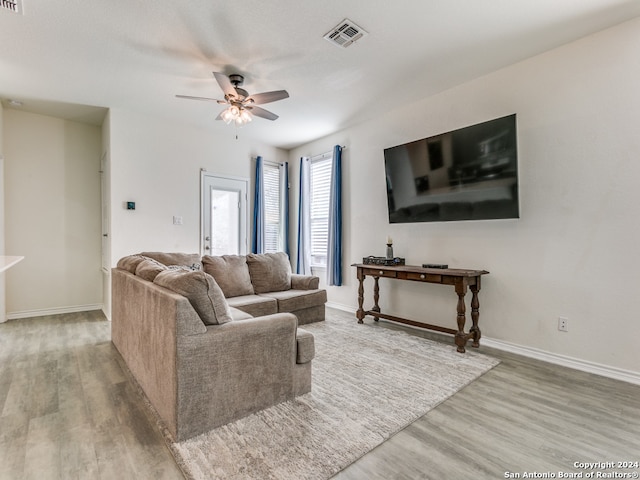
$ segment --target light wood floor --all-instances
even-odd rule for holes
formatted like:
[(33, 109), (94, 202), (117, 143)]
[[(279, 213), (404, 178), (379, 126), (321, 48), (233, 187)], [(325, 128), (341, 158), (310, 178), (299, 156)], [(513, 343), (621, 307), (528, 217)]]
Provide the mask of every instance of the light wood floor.
[[(595, 462), (640, 461), (640, 386), (633, 385), (480, 347), (483, 351), (500, 358), (501, 364), (337, 475), (335, 480), (416, 479), (506, 479), (506, 472), (570, 472), (574, 462)], [(110, 342), (110, 325), (99, 311), (10, 321), (0, 325), (0, 479), (182, 479), (181, 475), (144, 405), (122, 372), (119, 356)], [(452, 343), (450, 337), (412, 331), (416, 334)], [(609, 469), (602, 472), (640, 472), (640, 469)], [(379, 328), (400, 328), (381, 323)]]
[(0, 326), (0, 479), (138, 479), (178, 479), (183, 478), (135, 390), (128, 382), (120, 366), (118, 353), (110, 341), (110, 325), (100, 311), (8, 321)]

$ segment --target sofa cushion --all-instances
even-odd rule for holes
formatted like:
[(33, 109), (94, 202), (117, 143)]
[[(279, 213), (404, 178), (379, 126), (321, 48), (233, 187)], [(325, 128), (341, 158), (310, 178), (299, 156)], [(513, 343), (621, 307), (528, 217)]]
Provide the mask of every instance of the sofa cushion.
[(233, 321), (242, 320), (244, 320), (254, 318), (251, 314), (245, 312), (237, 308), (229, 306), (230, 311), (231, 315)]
[(186, 297), (199, 315), (205, 325), (214, 325), (226, 323), (232, 320), (231, 312), (222, 292), (213, 277), (205, 272), (181, 269), (166, 269), (155, 277), (154, 283)]
[(317, 276), (306, 275), (296, 274), (291, 274), (291, 288), (299, 290), (311, 290), (319, 288), (319, 277)]
[(227, 301), (230, 306), (236, 308), (256, 317), (278, 313), (277, 299), (254, 295), (245, 295), (236, 297), (228, 298)]
[(204, 271), (213, 276), (227, 298), (245, 295), (254, 295), (254, 289), (252, 284), (248, 266), (246, 256), (242, 255), (224, 255), (222, 256), (203, 256), (202, 261)]
[(179, 253), (151, 252), (142, 252), (140, 255), (153, 259), (164, 265), (169, 266), (176, 265), (189, 267), (195, 270), (201, 270), (201, 262), (200, 255), (196, 253), (195, 254)]
[(254, 290), (258, 294), (269, 292), (274, 292), (287, 290), (291, 288), (291, 268), (288, 255), (282, 252), (277, 253), (257, 254), (251, 254), (247, 255), (247, 261)]
[(137, 266), (143, 261), (148, 258), (138, 254), (130, 255), (124, 257), (119, 260), (116, 267), (127, 271), (130, 273), (135, 274)]
[(138, 264), (135, 270), (135, 275), (140, 277), (145, 280), (153, 282), (157, 275), (168, 268), (164, 265), (150, 258), (146, 258)]
[(298, 328), (296, 334), (296, 342), (297, 346), (296, 357), (296, 364), (302, 364), (310, 362), (315, 356), (315, 349), (314, 336), (309, 332), (303, 329)]
[(301, 326), (317, 322), (321, 322), (325, 320), (325, 305), (319, 305), (297, 310), (294, 313), (298, 320), (298, 325)]
[(278, 305), (278, 312), (293, 312), (311, 307), (324, 305), (327, 300), (326, 291), (323, 289), (317, 289), (315, 290), (290, 290), (279, 292), (273, 292), (262, 294), (262, 296), (272, 298), (276, 300)]

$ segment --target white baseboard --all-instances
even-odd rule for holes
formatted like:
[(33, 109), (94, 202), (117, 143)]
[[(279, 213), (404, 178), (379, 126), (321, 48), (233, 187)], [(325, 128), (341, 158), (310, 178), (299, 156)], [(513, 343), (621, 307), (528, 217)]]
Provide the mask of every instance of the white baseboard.
[(514, 344), (500, 340), (489, 338), (483, 336), (481, 342), (483, 345), (512, 353), (558, 365), (623, 381), (634, 384), (640, 385), (640, 373), (600, 364), (588, 361), (554, 353), (530, 347)]
[(103, 310), (103, 304), (91, 304), (89, 305), (82, 305), (67, 307), (59, 307), (47, 309), (42, 309), (26, 311), (12, 312), (7, 313), (7, 319), (11, 320), (43, 316), (82, 312), (86, 311)]
[(357, 309), (357, 307), (330, 302), (325, 303), (326, 307), (335, 309), (354, 314), (354, 319), (355, 317), (355, 313)]
[[(515, 344), (483, 336), (481, 342), (482, 345), (504, 351), (562, 366), (573, 369), (590, 373), (638, 385), (640, 385), (640, 372), (636, 372), (617, 368), (546, 351), (530, 347)], [(327, 307), (351, 313), (355, 315), (356, 307), (329, 302), (326, 303)], [(415, 327), (399, 323), (384, 319), (379, 320), (421, 331), (420, 327)]]

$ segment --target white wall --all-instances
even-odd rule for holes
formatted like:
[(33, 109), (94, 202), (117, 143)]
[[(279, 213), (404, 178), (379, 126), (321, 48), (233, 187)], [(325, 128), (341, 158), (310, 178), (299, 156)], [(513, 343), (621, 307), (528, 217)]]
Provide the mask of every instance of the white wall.
[[(2, 104), (0, 102), (0, 255), (4, 255), (5, 251), (4, 228), (4, 180), (3, 131), (3, 114), (4, 112)], [(6, 321), (6, 310), (5, 287), (5, 274), (0, 272), (0, 323)]]
[(95, 308), (102, 306), (102, 281), (100, 271), (100, 186), (99, 176), (101, 133), (98, 127), (6, 108), (4, 112), (5, 197), (5, 239), (7, 252), (25, 256), (25, 260), (7, 272), (6, 299), (8, 316), (13, 317), (36, 315), (40, 313)]
[[(344, 180), (345, 286), (329, 288), (329, 302), (357, 308), (357, 285), (354, 269), (348, 266), (368, 255), (383, 255), (387, 234), (394, 238), (395, 255), (405, 257), (409, 265), (431, 262), (489, 270), (480, 293), (482, 334), (494, 339), (631, 372), (640, 372), (637, 341), (640, 331), (633, 304), (640, 265), (639, 251), (640, 175), (640, 134), (640, 92), (636, 84), (640, 74), (640, 18), (585, 38), (422, 101), (415, 101), (380, 117), (292, 151), (289, 159), (296, 168), (298, 157), (327, 151), (335, 144), (347, 145), (343, 160)], [(513, 113), (517, 113), (521, 204), (521, 219), (392, 225), (388, 223), (382, 149)], [(383, 311), (434, 324), (455, 327), (455, 295), (452, 288), (381, 280), (381, 304)], [(569, 317), (569, 333), (557, 331), (557, 316)], [(371, 283), (366, 284), (366, 308), (372, 304)]]
[[(286, 161), (286, 152), (270, 146), (255, 144), (241, 135), (236, 141), (234, 127), (220, 130), (218, 125), (209, 129), (199, 129), (124, 110), (112, 109), (110, 113), (111, 207), (111, 261), (114, 266), (122, 256), (143, 251), (200, 252), (200, 170), (204, 168), (211, 173), (249, 178), (252, 190), (254, 172), (252, 159), (261, 154), (268, 161)], [(183, 225), (172, 225), (173, 216), (183, 216)], [(135, 211), (125, 209), (126, 201), (135, 201)]]

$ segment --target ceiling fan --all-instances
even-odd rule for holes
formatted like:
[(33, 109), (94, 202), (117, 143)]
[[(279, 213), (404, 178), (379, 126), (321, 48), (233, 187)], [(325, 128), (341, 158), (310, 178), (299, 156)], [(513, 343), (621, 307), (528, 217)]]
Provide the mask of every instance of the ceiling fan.
[(215, 78), (224, 93), (224, 100), (204, 97), (199, 97), (183, 95), (175, 95), (179, 98), (207, 101), (212, 101), (229, 106), (219, 114), (216, 119), (225, 121), (227, 124), (234, 123), (239, 126), (246, 124), (252, 120), (252, 115), (272, 121), (278, 119), (277, 115), (256, 105), (259, 105), (281, 100), (289, 97), (288, 91), (282, 90), (260, 93), (251, 95), (241, 87), (244, 81), (244, 76), (239, 74), (226, 75), (218, 72), (212, 72)]

